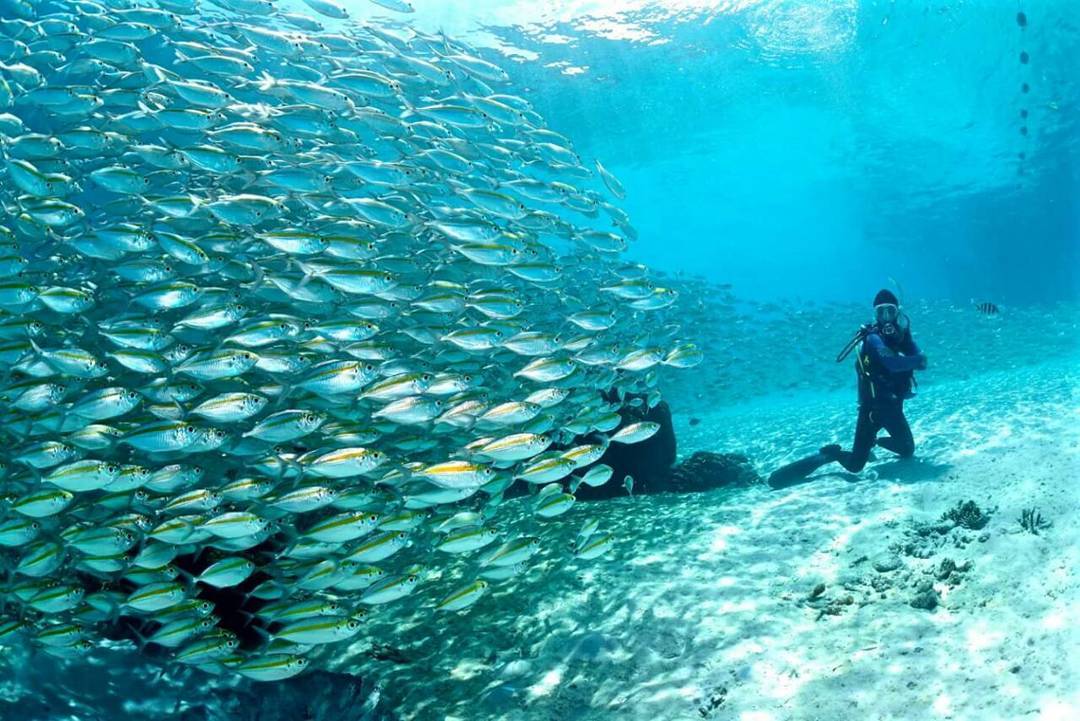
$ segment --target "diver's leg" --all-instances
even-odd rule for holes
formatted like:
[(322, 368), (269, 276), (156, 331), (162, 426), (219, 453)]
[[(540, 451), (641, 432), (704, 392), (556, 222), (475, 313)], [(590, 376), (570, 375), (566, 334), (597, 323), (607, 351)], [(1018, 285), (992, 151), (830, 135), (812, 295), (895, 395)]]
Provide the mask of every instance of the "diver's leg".
[(902, 404), (882, 410), (878, 418), (883, 428), (888, 432), (889, 436), (876, 440), (878, 445), (904, 458), (914, 456), (915, 446), (913, 436), (907, 420), (904, 414)]
[(854, 473), (860, 471), (865, 465), (869, 458), (870, 453), (875, 441), (877, 433), (880, 427), (876, 417), (876, 411), (872, 412), (870, 407), (860, 407), (852, 450), (850, 452), (842, 451), (836, 452), (836, 460), (848, 471)]

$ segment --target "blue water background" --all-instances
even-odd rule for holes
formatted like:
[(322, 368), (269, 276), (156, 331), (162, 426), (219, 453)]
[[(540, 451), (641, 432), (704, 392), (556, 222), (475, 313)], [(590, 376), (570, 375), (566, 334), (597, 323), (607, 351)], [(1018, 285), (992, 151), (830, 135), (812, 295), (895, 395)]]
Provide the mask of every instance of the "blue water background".
[[(719, 282), (734, 283), (739, 297), (864, 301), (894, 276), (909, 296), (968, 302), (972, 298), (1008, 305), (1043, 303), (1077, 297), (1080, 279), (1080, 17), (1072, 0), (988, 0), (979, 2), (803, 1), (617, 0), (526, 2), (507, 0), (416, 0), (412, 26), (465, 37), (511, 69), (512, 79), (553, 127), (571, 138), (584, 159), (598, 158), (621, 178), (629, 193), (624, 205), (641, 235), (631, 255), (661, 270), (701, 273)], [(365, 1), (349, 4), (359, 17), (393, 15)]]

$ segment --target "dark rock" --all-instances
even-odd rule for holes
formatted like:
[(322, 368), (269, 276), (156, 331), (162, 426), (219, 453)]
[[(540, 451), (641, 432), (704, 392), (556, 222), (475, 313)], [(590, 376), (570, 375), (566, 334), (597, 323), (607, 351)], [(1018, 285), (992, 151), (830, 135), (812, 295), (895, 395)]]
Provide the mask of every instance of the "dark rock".
[(722, 487), (732, 487), (752, 485), (761, 481), (760, 477), (754, 470), (746, 456), (739, 454), (703, 452), (696, 453), (672, 469), (665, 490), (673, 492), (688, 492), (709, 490)]
[(940, 601), (938, 594), (932, 590), (928, 590), (917, 593), (910, 602), (910, 606), (917, 609), (932, 610), (936, 608)]
[(889, 589), (892, 588), (893, 584), (886, 576), (873, 576), (870, 580), (870, 585), (876, 592), (883, 593)]
[(813, 600), (819, 597), (824, 593), (826, 589), (826, 585), (824, 583), (820, 583), (811, 591), (808, 597), (809, 600)]
[(875, 570), (881, 573), (886, 573), (894, 571), (901, 567), (902, 562), (899, 556), (894, 554), (886, 554), (874, 560), (872, 565)]
[(957, 568), (957, 564), (949, 558), (945, 558), (940, 563), (935, 575), (936, 579), (943, 581), (949, 578)]

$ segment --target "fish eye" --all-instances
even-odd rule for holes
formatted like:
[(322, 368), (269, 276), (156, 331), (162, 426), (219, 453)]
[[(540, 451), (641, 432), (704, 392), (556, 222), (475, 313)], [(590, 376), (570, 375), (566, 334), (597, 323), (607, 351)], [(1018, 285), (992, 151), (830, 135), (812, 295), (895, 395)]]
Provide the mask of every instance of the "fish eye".
[(183, 427), (183, 432), (188, 434), (192, 434), (196, 432), (196, 428), (192, 425), (188, 425)]

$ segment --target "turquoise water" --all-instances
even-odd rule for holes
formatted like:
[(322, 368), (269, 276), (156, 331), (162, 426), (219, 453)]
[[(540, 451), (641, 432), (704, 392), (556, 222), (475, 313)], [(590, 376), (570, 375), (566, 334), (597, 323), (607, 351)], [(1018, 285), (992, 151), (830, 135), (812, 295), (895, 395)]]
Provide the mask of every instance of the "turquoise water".
[[(1080, 715), (1080, 494), (1080, 327), (1080, 75), (1080, 24), (1069, 1), (911, 2), (700, 0), (410, 0), (337, 0), (151, 0), (144, 3), (0, 0), (1, 151), (0, 352), (3, 434), (0, 511), (0, 720), (391, 721), (958, 719), (1070, 720)], [(855, 426), (855, 374), (834, 356), (869, 316), (878, 289), (895, 291), (930, 362), (908, 407), (917, 458), (898, 460), (881, 448), (859, 474), (825, 466), (806, 483), (775, 492), (762, 479), (829, 442), (849, 447)], [(659, 493), (646, 471), (668, 450), (679, 463), (703, 453), (741, 453), (758, 480), (691, 493)], [(657, 430), (637, 423), (663, 399), (677, 446), (619, 444)], [(258, 438), (264, 420), (279, 410), (311, 415), (305, 435)], [(86, 410), (91, 392), (130, 390), (135, 408)], [(328, 618), (333, 632), (284, 621), (276, 602), (317, 606), (299, 621)], [(990, 520), (984, 527), (944, 522), (944, 512), (973, 500)], [(447, 525), (477, 534), (487, 548), (446, 552)], [(620, 469), (587, 502), (583, 477), (607, 461)], [(488, 443), (529, 433), (528, 451), (503, 457)], [(75, 480), (57, 474), (75, 460), (103, 464)], [(171, 613), (195, 630), (166, 645)], [(631, 452), (629, 466), (598, 456), (610, 445)], [(326, 390), (318, 372), (330, 364), (340, 388)], [(56, 510), (34, 494), (68, 494)], [(140, 597), (150, 589), (171, 598), (157, 606)], [(1032, 509), (1046, 522), (1029, 528), (1019, 521)], [(448, 480), (440, 463), (470, 464)], [(227, 351), (229, 371), (205, 361)]]
[[(626, 206), (640, 235), (638, 257), (658, 269), (693, 273), (738, 286), (742, 297), (860, 301), (894, 276), (912, 296), (968, 301), (972, 296), (1007, 303), (1051, 302), (1076, 295), (1077, 171), (1077, 79), (1071, 65), (1080, 41), (1070, 2), (793, 2), (440, 2), (416, 2), (415, 22), (426, 28), (456, 30), (508, 56), (520, 82), (553, 127), (570, 135), (581, 152), (601, 158), (628, 187)], [(1028, 17), (1024, 29), (1017, 25), (1018, 10)]]

